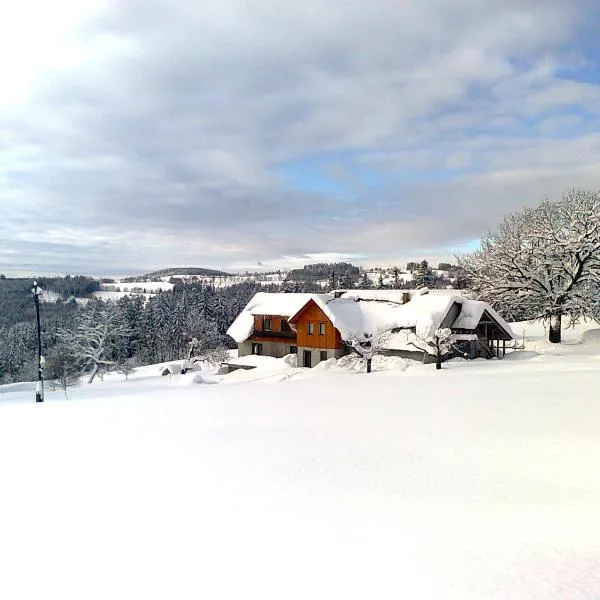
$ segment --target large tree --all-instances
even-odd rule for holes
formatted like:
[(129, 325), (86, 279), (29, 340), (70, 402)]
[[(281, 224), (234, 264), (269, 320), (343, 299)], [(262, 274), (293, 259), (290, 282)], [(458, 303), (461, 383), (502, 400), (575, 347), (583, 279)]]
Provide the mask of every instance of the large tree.
[(549, 342), (561, 342), (561, 321), (563, 316), (575, 320), (583, 316), (591, 316), (589, 300), (589, 286), (600, 280), (600, 191), (574, 190), (564, 194), (560, 201), (545, 201), (535, 208), (528, 208), (507, 216), (496, 232), (490, 232), (482, 239), (480, 249), (458, 260), (472, 283), (472, 289), (507, 317), (515, 319), (542, 319), (549, 322)]
[(115, 304), (94, 300), (88, 303), (76, 316), (73, 330), (66, 330), (61, 333), (61, 342), (77, 360), (82, 366), (83, 370), (89, 372), (88, 383), (92, 383), (100, 368), (109, 366), (117, 363), (115, 358), (119, 350), (125, 347), (128, 334), (127, 326)]

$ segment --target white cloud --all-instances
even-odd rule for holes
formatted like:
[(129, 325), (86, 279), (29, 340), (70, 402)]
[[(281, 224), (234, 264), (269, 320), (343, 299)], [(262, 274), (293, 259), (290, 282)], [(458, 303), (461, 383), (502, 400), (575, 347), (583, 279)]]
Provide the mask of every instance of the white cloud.
[[(14, 64), (0, 62), (11, 101), (0, 104), (1, 217), (5, 233), (1, 261), (15, 261), (15, 247), (22, 263), (57, 270), (57, 265), (111, 271), (114, 262), (133, 270), (169, 264), (236, 265), (323, 253), (390, 256), (460, 244), (494, 225), (504, 212), (575, 185), (599, 186), (593, 167), (599, 161), (600, 88), (596, 83), (565, 79), (564, 70), (586, 65), (581, 44), (599, 18), (593, 2), (471, 0), (458, 4), (437, 0), (403, 1), (316, 0), (281, 3), (274, 0), (169, 3), (165, 0), (77, 3), (61, 0), (54, 11), (28, 3), (4, 29), (13, 41), (25, 30), (23, 53)], [(314, 192), (321, 180), (333, 182), (348, 193)], [(290, 184), (279, 176), (285, 166), (299, 173)], [(30, 14), (37, 14), (46, 25), (27, 30)]]

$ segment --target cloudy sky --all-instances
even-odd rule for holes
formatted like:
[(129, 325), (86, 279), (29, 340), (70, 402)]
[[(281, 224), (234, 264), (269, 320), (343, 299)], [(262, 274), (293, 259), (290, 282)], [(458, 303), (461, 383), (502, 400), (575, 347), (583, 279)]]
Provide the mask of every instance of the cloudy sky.
[(238, 269), (292, 265), (326, 258), (349, 257), (359, 264), (389, 264), (422, 257), (443, 258), (466, 249), (508, 211), (558, 195), (570, 187), (600, 187), (600, 10), (594, 0), (85, 0), (21, 0), (3, 8), (0, 31), (0, 272), (23, 271), (105, 274), (135, 273), (165, 266), (190, 265)]

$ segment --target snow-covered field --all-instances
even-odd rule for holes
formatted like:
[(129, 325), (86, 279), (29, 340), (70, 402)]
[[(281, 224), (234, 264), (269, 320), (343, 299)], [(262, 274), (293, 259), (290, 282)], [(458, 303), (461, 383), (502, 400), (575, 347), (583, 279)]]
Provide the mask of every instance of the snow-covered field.
[(146, 301), (162, 291), (168, 291), (172, 289), (174, 285), (166, 281), (123, 282), (117, 281), (116, 283), (110, 284), (101, 284), (101, 290), (93, 293), (95, 297), (104, 300), (116, 300), (133, 294), (144, 296)]
[(115, 291), (101, 290), (93, 293), (92, 295), (96, 298), (106, 301), (110, 300), (113, 301), (117, 301), (122, 298), (128, 296), (135, 295), (144, 296), (145, 300), (147, 301), (158, 293), (142, 293), (131, 291)]
[(161, 377), (157, 366), (141, 369), (127, 382), (113, 378), (69, 391), (69, 400), (60, 392), (50, 392), (44, 405), (35, 405), (31, 390), (22, 385), (0, 388), (0, 598), (36, 598), (268, 598), (279, 599), (387, 598), (412, 600), (595, 599), (600, 597), (600, 334), (596, 323), (565, 331), (566, 344), (548, 351), (539, 326), (525, 325), (526, 350), (501, 361), (451, 362), (443, 370), (395, 359), (375, 365), (381, 371), (366, 375), (333, 361), (312, 370), (295, 368), (290, 360), (272, 361), (250, 371), (237, 371), (224, 377), (207, 373)]

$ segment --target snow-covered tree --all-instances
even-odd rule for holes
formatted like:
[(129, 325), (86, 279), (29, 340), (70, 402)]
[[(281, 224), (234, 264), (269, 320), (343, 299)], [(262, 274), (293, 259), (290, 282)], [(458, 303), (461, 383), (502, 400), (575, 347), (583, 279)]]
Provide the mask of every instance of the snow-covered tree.
[(213, 366), (219, 366), (229, 360), (229, 353), (228, 349), (222, 346), (217, 347), (212, 349), (205, 353), (204, 360)]
[(336, 289), (337, 289), (337, 285), (338, 281), (337, 276), (335, 269), (332, 268), (328, 275), (327, 291), (332, 291)]
[(359, 284), (359, 288), (364, 289), (371, 289), (373, 288), (373, 284), (371, 280), (368, 276), (368, 275), (367, 271), (363, 271)]
[(595, 283), (588, 286), (585, 296), (586, 316), (600, 323), (600, 283)]
[(574, 190), (567, 193), (558, 202), (545, 201), (535, 208), (528, 208), (507, 216), (496, 232), (490, 232), (482, 239), (480, 249), (458, 260), (472, 283), (472, 289), (507, 317), (526, 319), (542, 319), (549, 322), (549, 341), (555, 343), (561, 342), (561, 320), (564, 315), (573, 322), (583, 316), (589, 315), (588, 289), (591, 284), (600, 280), (600, 191)]
[(114, 304), (95, 301), (90, 303), (78, 313), (75, 319), (75, 326), (73, 330), (61, 332), (61, 341), (78, 359), (83, 366), (84, 370), (90, 373), (88, 383), (93, 381), (100, 368), (116, 364), (114, 356), (115, 352), (124, 347), (128, 333), (126, 325), (120, 317), (120, 313)]
[(400, 289), (401, 287), (399, 275), (399, 268), (395, 265), (392, 270), (393, 280), (393, 289)]
[(456, 343), (455, 338), (450, 328), (440, 328), (425, 336), (417, 336), (409, 343), (418, 349), (431, 355), (435, 356), (436, 362), (436, 370), (440, 370), (444, 359), (452, 350), (456, 348)]
[(343, 342), (347, 347), (351, 349), (362, 358), (364, 359), (366, 367), (366, 372), (370, 374), (372, 367), (372, 360), (375, 355), (381, 353), (384, 348), (386, 343), (392, 333), (390, 331), (373, 333), (371, 332), (355, 333), (351, 333)]
[(62, 343), (54, 347), (46, 359), (44, 370), (45, 379), (51, 382), (56, 387), (64, 392), (66, 397), (68, 398), (67, 392), (68, 388), (79, 384), (82, 368), (80, 359), (75, 353), (73, 348), (68, 344)]
[(338, 288), (343, 290), (346, 289), (352, 289), (354, 286), (352, 280), (352, 279), (349, 274), (344, 274), (340, 276), (338, 283)]
[(417, 285), (422, 286), (426, 286), (430, 284), (433, 278), (433, 272), (427, 260), (423, 260), (418, 266), (414, 273), (414, 280)]
[(116, 366), (116, 371), (124, 375), (126, 380), (128, 380), (129, 375), (134, 372), (134, 369), (131, 358), (125, 358), (119, 361)]

